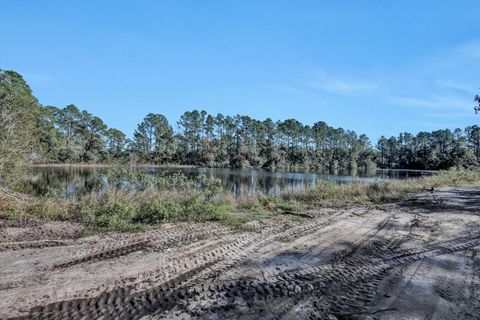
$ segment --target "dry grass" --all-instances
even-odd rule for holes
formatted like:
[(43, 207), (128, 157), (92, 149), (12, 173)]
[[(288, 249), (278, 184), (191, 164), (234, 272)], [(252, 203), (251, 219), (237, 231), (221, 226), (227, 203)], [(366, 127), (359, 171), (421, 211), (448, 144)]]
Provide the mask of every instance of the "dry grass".
[(480, 171), (474, 170), (449, 170), (436, 175), (398, 181), (398, 180), (384, 182), (364, 183), (340, 184), (329, 181), (320, 182), (315, 188), (296, 192), (286, 192), (282, 194), (281, 198), (285, 200), (298, 202), (310, 205), (317, 205), (332, 204), (339, 205), (347, 203), (379, 203), (390, 202), (402, 199), (408, 194), (442, 187), (473, 186), (480, 187)]
[[(120, 165), (117, 163), (58, 163), (39, 163), (31, 165), (32, 167), (43, 168), (110, 168), (117, 167)], [(192, 168), (196, 168), (199, 167), (194, 165), (174, 164), (176, 163), (168, 164), (155, 164), (134, 163), (130, 164), (123, 165), (126, 167), (135, 168)]]
[(114, 230), (119, 231), (134, 231), (146, 225), (178, 221), (217, 221), (233, 225), (241, 222), (241, 217), (233, 214), (235, 207), (234, 201), (228, 196), (207, 197), (203, 192), (194, 191), (188, 192), (166, 191), (131, 191), (123, 189), (111, 189), (102, 194), (95, 193), (68, 199), (57, 199), (49, 197), (35, 198), (27, 205), (18, 205), (17, 201), (4, 202), (6, 207), (0, 209), (7, 216), (26, 219), (35, 218), (49, 220), (64, 220), (81, 222), (93, 229), (104, 231)]
[(202, 191), (195, 189), (137, 190), (112, 188), (102, 193), (93, 193), (69, 199), (49, 197), (30, 197), (0, 188), (0, 215), (17, 218), (79, 221), (97, 231), (135, 231), (141, 229), (143, 226), (175, 221), (216, 221), (227, 224), (237, 226), (251, 219), (262, 217), (271, 217), (284, 210), (300, 211), (308, 207), (331, 206), (340, 206), (352, 203), (376, 203), (391, 202), (404, 198), (407, 194), (442, 187), (469, 186), (480, 186), (480, 171), (464, 170), (462, 171), (449, 171), (433, 176), (397, 181), (370, 183), (362, 183), (342, 184), (326, 181), (319, 184), (314, 188), (297, 192), (285, 192), (279, 197), (270, 197), (259, 194), (248, 197), (235, 198), (232, 194), (220, 189), (215, 181), (207, 183), (207, 188)]

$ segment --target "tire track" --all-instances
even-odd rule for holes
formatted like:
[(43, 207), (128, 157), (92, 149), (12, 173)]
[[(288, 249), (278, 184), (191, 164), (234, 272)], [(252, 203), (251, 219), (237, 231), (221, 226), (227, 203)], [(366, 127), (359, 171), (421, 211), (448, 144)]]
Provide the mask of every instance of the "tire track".
[[(195, 230), (189, 227), (178, 230), (164, 230), (152, 232), (146, 236), (143, 235), (130, 237), (123, 241), (122, 245), (109, 245), (90, 253), (88, 253), (78, 258), (75, 258), (53, 265), (51, 269), (58, 269), (70, 267), (81, 264), (107, 260), (117, 258), (138, 251), (143, 250), (162, 251), (173, 246), (182, 246), (217, 235), (225, 235), (233, 232), (225, 227), (211, 227), (210, 230), (205, 230), (201, 226)], [(164, 235), (168, 233), (167, 237)]]
[(79, 258), (73, 259), (62, 263), (56, 264), (51, 269), (58, 269), (70, 267), (84, 263), (99, 261), (116, 258), (122, 256), (144, 249), (150, 242), (149, 240), (143, 240), (115, 247), (110, 249), (104, 250), (99, 251), (93, 254), (85, 255)]
[[(76, 319), (91, 317), (96, 318), (101, 317), (121, 319), (135, 319), (159, 309), (166, 310), (174, 306), (180, 301), (201, 293), (190, 283), (199, 283), (195, 280), (215, 279), (223, 271), (230, 268), (243, 259), (250, 253), (260, 247), (279, 240), (292, 240), (301, 236), (301, 230), (306, 233), (315, 231), (333, 221), (333, 216), (305, 225), (301, 225), (290, 230), (283, 230), (273, 227), (264, 229), (261, 233), (240, 235), (232, 241), (228, 241), (222, 245), (215, 243), (201, 252), (193, 254), (187, 254), (179, 259), (174, 258), (168, 261), (167, 265), (158, 268), (144, 275), (147, 280), (139, 284), (124, 286), (93, 298), (62, 301), (43, 306), (39, 306), (32, 309), (29, 315), (16, 319), (57, 319), (61, 318)], [(145, 282), (149, 282), (149, 288), (144, 289)], [(117, 248), (115, 252), (120, 252), (126, 248)], [(204, 271), (204, 275), (199, 275)]]
[[(202, 287), (198, 288), (203, 293), (199, 300), (204, 301), (217, 302), (222, 301), (226, 302), (222, 306), (205, 310), (190, 310), (203, 315), (227, 310), (236, 304), (236, 299), (240, 298), (251, 304), (268, 299), (288, 298), (296, 296), (309, 297), (313, 292), (331, 298), (321, 313), (328, 312), (335, 315), (344, 316), (368, 312), (368, 305), (372, 302), (378, 286), (390, 270), (397, 267), (409, 264), (428, 257), (461, 251), (480, 245), (480, 236), (471, 236), (456, 239), (446, 242), (432, 244), (430, 249), (419, 249), (415, 247), (404, 249), (399, 253), (387, 250), (384, 254), (384, 259), (379, 258), (383, 255), (379, 252), (374, 252), (377, 257), (368, 263), (365, 258), (358, 258), (346, 259), (344, 262), (302, 270), (286, 271), (275, 275), (273, 280), (249, 279), (243, 279), (218, 283), (214, 286), (206, 288)], [(189, 309), (184, 304), (183, 309)]]
[(476, 319), (480, 313), (480, 249), (474, 249), (471, 254), (472, 262), (472, 274), (470, 279), (470, 283), (467, 289), (468, 295), (468, 299), (465, 303), (465, 309), (462, 315), (463, 318), (468, 319)]
[[(335, 220), (340, 218), (342, 214), (337, 214), (337, 215), (318, 221), (304, 225), (298, 226), (286, 231), (279, 235), (274, 235), (269, 243), (272, 241), (277, 241), (281, 239), (290, 241), (303, 236), (306, 236), (320, 229), (316, 229), (312, 226), (320, 226), (324, 227), (331, 223)], [(390, 230), (392, 223), (391, 218), (386, 218), (379, 224), (374, 232), (368, 235), (367, 239), (364, 239), (360, 242), (363, 243), (382, 232), (382, 231), (386, 232)], [(200, 286), (201, 290), (195, 290), (200, 292), (208, 286), (209, 291), (213, 292), (218, 285), (219, 284), (213, 281), (217, 278), (211, 278), (210, 281), (202, 281)], [(342, 254), (346, 255), (356, 251), (360, 245), (355, 246), (349, 250), (344, 250)], [(284, 302), (280, 307), (286, 312), (289, 310)], [(191, 311), (191, 315), (197, 316), (199, 313), (195, 311)], [(210, 301), (214, 304), (221, 300), (214, 299)], [(183, 309), (187, 309), (187, 303), (183, 303)], [(261, 279), (266, 283), (270, 280)], [(164, 317), (169, 318), (169, 314), (167, 313)], [(207, 297), (203, 297), (199, 300), (205, 300)], [(191, 286), (199, 285), (193, 283)], [(162, 317), (161, 313), (157, 316)], [(278, 306), (275, 310), (278, 312)], [(363, 249), (362, 254), (366, 253), (364, 251)], [(231, 296), (229, 293), (227, 296)]]
[(10, 250), (36, 249), (50, 247), (65, 246), (70, 245), (74, 242), (70, 240), (39, 240), (35, 241), (30, 241), (14, 242), (0, 243), (0, 252)]

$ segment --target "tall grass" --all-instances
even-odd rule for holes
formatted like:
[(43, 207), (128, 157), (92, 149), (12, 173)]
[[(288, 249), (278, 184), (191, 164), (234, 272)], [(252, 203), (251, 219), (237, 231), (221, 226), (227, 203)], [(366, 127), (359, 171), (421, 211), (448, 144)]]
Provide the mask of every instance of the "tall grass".
[(181, 175), (160, 176), (156, 178), (134, 175), (116, 168), (107, 175), (112, 187), (107, 190), (100, 191), (71, 198), (61, 198), (53, 196), (39, 197), (30, 197), (0, 189), (0, 215), (18, 218), (33, 218), (51, 220), (60, 220), (79, 221), (95, 231), (134, 231), (142, 229), (144, 226), (177, 221), (215, 221), (231, 225), (240, 225), (244, 222), (254, 218), (269, 216), (285, 210), (300, 210), (322, 206), (340, 206), (351, 203), (380, 203), (396, 201), (403, 198), (410, 193), (442, 187), (467, 186), (480, 186), (480, 171), (466, 170), (454, 170), (431, 176), (397, 181), (343, 184), (327, 181), (319, 183), (315, 188), (293, 192), (284, 192), (278, 198), (259, 194), (237, 198), (223, 189), (219, 180), (202, 176), (192, 181)]
[(410, 193), (444, 187), (473, 186), (480, 186), (480, 170), (450, 170), (435, 175), (403, 180), (398, 180), (368, 183), (363, 183), (355, 182), (351, 184), (340, 184), (330, 181), (321, 181), (315, 188), (292, 192), (286, 192), (281, 195), (282, 200), (295, 201), (305, 204), (312, 205), (332, 204), (339, 205), (347, 203), (382, 203), (395, 201), (403, 198)]

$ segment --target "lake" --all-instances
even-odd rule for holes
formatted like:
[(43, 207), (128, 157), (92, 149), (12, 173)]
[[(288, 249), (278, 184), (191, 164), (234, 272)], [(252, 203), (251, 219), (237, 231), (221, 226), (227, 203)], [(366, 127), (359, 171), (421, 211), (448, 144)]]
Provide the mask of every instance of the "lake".
[[(394, 179), (403, 179), (425, 175), (432, 175), (436, 171), (410, 170), (377, 170), (373, 172), (358, 173), (354, 175), (349, 172), (328, 173), (312, 172), (273, 172), (255, 169), (243, 170), (238, 169), (180, 168), (141, 167), (134, 170), (153, 175), (164, 173), (183, 173), (190, 179), (202, 174), (219, 178), (222, 182), (223, 187), (237, 196), (259, 193), (270, 195), (278, 195), (281, 191), (288, 190), (294, 191), (314, 187), (320, 180), (329, 180), (341, 183), (364, 182), (366, 183)], [(45, 195), (51, 193), (68, 197), (78, 194), (86, 193), (108, 187), (108, 183), (104, 177), (109, 169), (104, 167), (62, 167), (36, 167), (24, 178), (23, 191), (33, 195)]]

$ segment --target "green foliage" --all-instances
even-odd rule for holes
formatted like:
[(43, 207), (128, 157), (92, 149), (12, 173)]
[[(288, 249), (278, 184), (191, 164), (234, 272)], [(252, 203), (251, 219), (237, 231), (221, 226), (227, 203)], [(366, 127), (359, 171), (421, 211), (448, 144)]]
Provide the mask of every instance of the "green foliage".
[(172, 221), (178, 221), (182, 213), (182, 206), (178, 202), (171, 198), (166, 198), (162, 197), (156, 199), (149, 203), (142, 203), (139, 207), (139, 211), (133, 220), (135, 223), (158, 224), (165, 222)]
[(173, 141), (174, 133), (167, 120), (163, 115), (150, 113), (145, 118), (138, 126), (134, 134), (133, 149), (143, 161), (150, 163), (167, 163), (171, 162), (173, 154)]
[(474, 108), (475, 113), (478, 114), (480, 111), (480, 96), (478, 95), (476, 95), (474, 99), (474, 100), (477, 104)]
[(35, 126), (39, 111), (39, 105), (30, 88), (21, 75), (13, 71), (5, 71), (0, 68), (0, 185), (8, 183), (15, 179), (16, 168), (31, 159), (35, 140)]
[[(109, 159), (110, 154), (120, 155), (119, 147), (125, 137), (119, 130), (113, 129), (108, 129), (106, 125), (100, 118), (95, 116), (84, 110), (80, 110), (74, 105), (69, 105), (62, 109), (51, 106), (43, 108), (39, 124), (40, 132), (40, 137), (46, 137), (40, 140), (40, 146), (47, 150), (44, 154), (48, 161), (74, 163), (78, 162), (87, 163), (91, 163), (100, 162)], [(106, 142), (109, 143), (107, 152)]]
[(396, 137), (387, 138), (381, 137), (378, 142), (377, 147), (379, 151), (379, 165), (383, 168), (398, 168), (421, 169), (448, 169), (452, 167), (466, 167), (475, 166), (480, 163), (480, 127), (476, 126), (470, 126), (463, 131), (457, 128), (453, 132), (448, 129), (429, 132), (421, 132), (415, 136), (408, 133), (403, 133)]
[(125, 231), (138, 229), (131, 222), (132, 218), (134, 215), (134, 207), (130, 204), (123, 202), (114, 202), (116, 203), (107, 202), (105, 205), (98, 208), (90, 208), (91, 212), (88, 212), (83, 218), (83, 222), (87, 225), (97, 229), (111, 231)]

